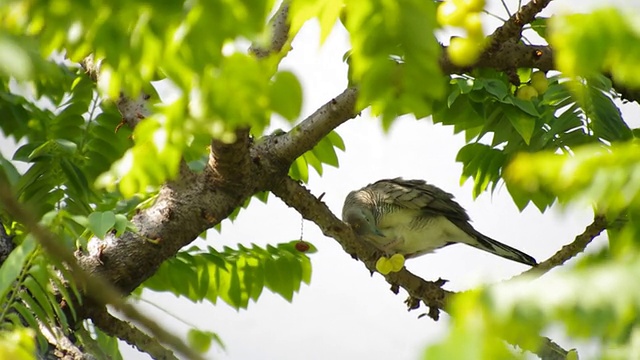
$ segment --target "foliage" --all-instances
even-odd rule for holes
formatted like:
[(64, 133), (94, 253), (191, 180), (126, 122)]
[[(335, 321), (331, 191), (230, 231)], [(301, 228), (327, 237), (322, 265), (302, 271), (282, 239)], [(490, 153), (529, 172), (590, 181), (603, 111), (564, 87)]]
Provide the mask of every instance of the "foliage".
[[(237, 309), (247, 308), (250, 300), (256, 301), (265, 287), (289, 301), (293, 300), (293, 294), (299, 290), (302, 282), (309, 284), (311, 279), (311, 261), (305, 254), (296, 249), (297, 240), (291, 242), (262, 248), (254, 244), (249, 248), (239, 244), (237, 250), (226, 247), (221, 253), (209, 246), (205, 251), (196, 247), (180, 252), (173, 258), (163, 264), (154, 275), (143, 284), (144, 288), (156, 291), (167, 291), (185, 297), (194, 302), (206, 300), (216, 305), (218, 298)], [(316, 251), (311, 247), (310, 252)]]
[[(9, 256), (0, 268), (0, 291), (1, 295), (0, 310), (0, 322), (4, 339), (11, 337), (19, 339), (16, 343), (14, 348), (3, 346), (3, 350), (13, 352), (17, 358), (25, 358), (25, 354), (33, 354), (35, 338), (40, 352), (44, 351), (48, 345), (42, 334), (42, 330), (55, 333), (52, 329), (59, 326), (67, 334), (70, 330), (69, 321), (76, 317), (75, 303), (79, 295), (75, 286), (70, 286), (74, 293), (69, 293), (67, 285), (62, 278), (58, 276), (58, 271), (66, 272), (62, 266), (53, 267), (57, 262), (47, 257), (36, 245), (35, 240), (30, 236), (26, 236), (24, 240)], [(26, 332), (25, 325), (31, 330)], [(63, 302), (69, 305), (63, 307)]]

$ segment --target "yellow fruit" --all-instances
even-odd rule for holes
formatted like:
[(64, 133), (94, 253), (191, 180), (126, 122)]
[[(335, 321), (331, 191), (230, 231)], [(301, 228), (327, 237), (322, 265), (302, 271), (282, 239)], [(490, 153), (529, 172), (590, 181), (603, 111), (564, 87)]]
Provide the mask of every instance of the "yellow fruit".
[(531, 82), (530, 80), (531, 85), (538, 93), (539, 94), (544, 94), (544, 93), (548, 88), (548, 81), (544, 72), (540, 71), (535, 71), (531, 76)]
[(528, 85), (524, 85), (518, 89), (516, 93), (516, 97), (523, 100), (530, 100), (537, 97), (538, 93), (534, 87)]
[(485, 5), (485, 0), (453, 0), (453, 1), (459, 8), (464, 9), (465, 12), (476, 12), (474, 13), (480, 12), (484, 9)]
[(450, 59), (452, 63), (458, 66), (464, 67), (473, 65), (477, 61), (479, 56), (481, 52), (481, 48), (479, 44), (471, 39), (465, 38), (457, 38), (452, 38), (449, 46), (447, 50)]
[(464, 26), (470, 39), (482, 39), (484, 36), (482, 24), (480, 16), (478, 13), (472, 13), (467, 15), (465, 19)]
[(437, 21), (442, 25), (447, 25), (459, 27), (464, 25), (464, 23), (467, 13), (461, 8), (457, 6), (451, 1), (446, 1), (438, 6), (437, 11)]
[(389, 259), (385, 257), (381, 257), (377, 260), (376, 265), (376, 270), (382, 274), (385, 275), (389, 274), (392, 270), (393, 266)]
[(389, 259), (389, 261), (391, 265), (391, 272), (397, 272), (401, 270), (404, 266), (405, 259), (403, 255), (401, 254), (393, 254)]

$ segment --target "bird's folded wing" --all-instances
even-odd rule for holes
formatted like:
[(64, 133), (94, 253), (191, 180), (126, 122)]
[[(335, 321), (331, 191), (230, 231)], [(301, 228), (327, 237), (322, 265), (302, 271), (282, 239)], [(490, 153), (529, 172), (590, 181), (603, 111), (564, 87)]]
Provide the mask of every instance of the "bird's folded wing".
[(370, 189), (379, 194), (379, 197), (387, 204), (394, 207), (415, 210), (420, 210), (424, 216), (436, 216), (441, 215), (451, 220), (468, 221), (469, 218), (465, 211), (458, 203), (454, 201), (452, 195), (440, 189), (421, 180), (404, 180), (400, 178), (395, 179), (381, 180), (370, 185)]

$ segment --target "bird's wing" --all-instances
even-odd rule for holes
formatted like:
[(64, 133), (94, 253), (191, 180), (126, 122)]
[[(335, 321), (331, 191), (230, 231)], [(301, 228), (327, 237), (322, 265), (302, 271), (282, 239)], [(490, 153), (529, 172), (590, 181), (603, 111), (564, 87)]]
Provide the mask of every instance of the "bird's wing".
[(401, 178), (382, 180), (369, 185), (370, 190), (378, 194), (377, 198), (381, 201), (390, 206), (402, 209), (415, 210), (419, 210), (421, 215), (426, 217), (439, 216), (444, 216), (451, 221), (455, 223), (468, 222), (469, 218), (466, 212), (458, 203), (454, 201), (452, 195), (422, 180), (404, 180)]

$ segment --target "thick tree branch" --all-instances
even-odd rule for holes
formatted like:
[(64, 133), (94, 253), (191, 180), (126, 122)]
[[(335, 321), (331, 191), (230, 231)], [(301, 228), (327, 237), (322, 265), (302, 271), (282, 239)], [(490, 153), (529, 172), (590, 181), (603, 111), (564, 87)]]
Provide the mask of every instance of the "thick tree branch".
[(118, 338), (135, 347), (140, 351), (147, 353), (154, 359), (165, 359), (169, 360), (178, 359), (174, 354), (159, 343), (155, 338), (151, 337), (137, 328), (109, 314), (104, 307), (100, 308), (96, 308), (88, 315), (95, 325), (108, 335)]
[(356, 116), (355, 109), (358, 91), (354, 88), (347, 88), (346, 90), (322, 106), (290, 131), (282, 135), (275, 137), (269, 141), (261, 142), (261, 147), (269, 151), (284, 162), (290, 164), (298, 157), (314, 147), (317, 143), (339, 125)]
[(216, 139), (212, 140), (211, 149), (207, 172), (211, 174), (211, 178), (213, 185), (230, 194), (236, 194), (240, 199), (247, 194), (242, 189), (246, 179), (251, 177), (250, 158), (249, 152), (250, 140), (248, 129), (240, 129), (236, 131), (236, 141), (232, 143), (228, 144)]

